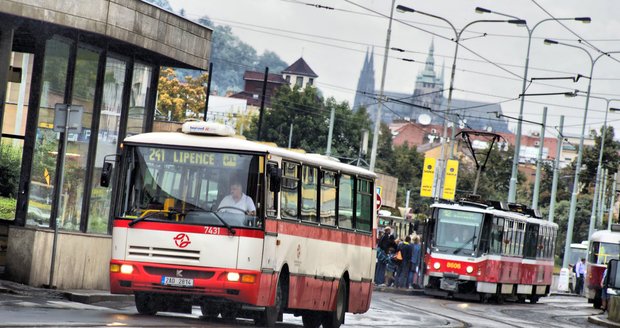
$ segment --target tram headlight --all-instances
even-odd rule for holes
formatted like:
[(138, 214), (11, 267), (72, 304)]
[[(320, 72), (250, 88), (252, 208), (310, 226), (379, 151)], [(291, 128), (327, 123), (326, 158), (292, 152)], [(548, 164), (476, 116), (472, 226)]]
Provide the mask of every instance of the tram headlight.
[(467, 266), (466, 268), (466, 272), (469, 274), (471, 274), (474, 270), (473, 266), (469, 265), (471, 266)]
[(435, 270), (439, 270), (441, 266), (442, 265), (438, 262), (434, 262), (433, 267)]

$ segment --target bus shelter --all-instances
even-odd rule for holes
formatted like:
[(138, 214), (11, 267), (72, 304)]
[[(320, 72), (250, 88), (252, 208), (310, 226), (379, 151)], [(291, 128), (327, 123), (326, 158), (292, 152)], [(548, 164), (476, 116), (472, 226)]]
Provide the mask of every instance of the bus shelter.
[[(114, 190), (98, 185), (104, 156), (118, 153), (121, 141), (127, 136), (152, 131), (160, 67), (167, 66), (206, 70), (209, 60), (212, 30), (140, 0), (93, 0), (86, 3), (80, 0), (46, 1), (11, 0), (0, 5), (0, 101), (0, 177), (4, 178), (0, 192), (0, 265), (9, 279), (34, 286), (50, 285), (61, 288), (107, 289), (111, 242), (110, 211)], [(67, 133), (54, 131), (54, 108), (58, 103), (82, 108), (81, 130)], [(51, 254), (54, 228), (58, 228), (57, 248), (53, 271)], [(49, 281), (50, 271), (56, 272), (54, 281)], [(64, 154), (64, 166), (59, 159), (59, 154)], [(61, 171), (65, 180), (60, 184)]]

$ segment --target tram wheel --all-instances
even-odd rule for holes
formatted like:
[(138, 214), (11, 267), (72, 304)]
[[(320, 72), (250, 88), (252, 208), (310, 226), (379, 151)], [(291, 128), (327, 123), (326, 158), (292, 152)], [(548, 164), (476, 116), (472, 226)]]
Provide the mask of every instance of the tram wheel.
[(539, 298), (539, 296), (530, 296), (529, 299), (531, 304), (536, 304), (538, 302)]
[(321, 326), (321, 317), (319, 313), (315, 312), (309, 312), (302, 314), (302, 317), (303, 327), (308, 328), (317, 328)]

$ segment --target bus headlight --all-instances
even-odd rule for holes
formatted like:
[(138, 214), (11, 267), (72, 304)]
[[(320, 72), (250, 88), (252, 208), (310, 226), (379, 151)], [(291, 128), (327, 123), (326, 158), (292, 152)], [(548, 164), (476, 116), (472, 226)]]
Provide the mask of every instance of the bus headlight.
[(471, 266), (467, 266), (466, 268), (466, 272), (469, 274), (471, 274), (474, 270), (475, 269)]
[(237, 282), (239, 281), (240, 277), (239, 273), (235, 272), (229, 272), (227, 275), (227, 279), (228, 281)]
[(439, 270), (441, 266), (442, 265), (438, 262), (434, 262), (433, 267), (435, 270)]
[(132, 265), (126, 264), (122, 264), (120, 268), (120, 272), (123, 274), (132, 274), (134, 269)]

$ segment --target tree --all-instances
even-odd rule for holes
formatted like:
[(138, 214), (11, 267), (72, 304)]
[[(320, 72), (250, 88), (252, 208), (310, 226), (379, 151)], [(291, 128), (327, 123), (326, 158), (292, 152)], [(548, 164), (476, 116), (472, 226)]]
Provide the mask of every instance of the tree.
[[(601, 142), (603, 134), (603, 127), (601, 127), (600, 134), (597, 134), (595, 130), (593, 130), (589, 134), (595, 139), (595, 143), (594, 147), (585, 147), (583, 151), (583, 162), (586, 168), (580, 176), (580, 182), (584, 184), (584, 189), (587, 189), (595, 184), (596, 174), (598, 163)], [(602, 161), (602, 168), (608, 169), (608, 172), (613, 175), (617, 170), (617, 164), (620, 160), (620, 142), (614, 140), (614, 130), (613, 126), (608, 126), (605, 133), (605, 140)]]
[[(579, 243), (584, 240), (588, 239), (589, 224), (592, 195), (583, 194), (578, 196), (575, 216), (573, 228), (572, 243)], [(566, 238), (566, 233), (568, 226), (568, 221), (570, 206), (570, 201), (566, 200), (558, 201), (555, 211), (555, 217), (559, 226), (556, 244), (556, 254), (562, 259), (564, 255), (564, 249)]]
[[(368, 116), (365, 111), (352, 112), (347, 102), (338, 103), (335, 99), (331, 98), (324, 100), (319, 96), (316, 87), (307, 87), (302, 90), (298, 87), (290, 88), (281, 86), (271, 98), (271, 108), (265, 109), (262, 126), (261, 140), (275, 143), (281, 147), (288, 147), (290, 129), (292, 124), (293, 128), (291, 143), (291, 148), (300, 148), (310, 152), (324, 153), (326, 149), (331, 109), (335, 109), (335, 116), (332, 145), (332, 155), (344, 159), (357, 158), (362, 133), (369, 128), (370, 122)], [(250, 139), (256, 138), (258, 119), (258, 115), (253, 118), (251, 126), (243, 133)]]
[(187, 117), (186, 112), (189, 111), (192, 113), (189, 117), (196, 117), (204, 111), (205, 97), (205, 88), (204, 86), (208, 79), (208, 74), (205, 73), (197, 78), (186, 76), (183, 82), (178, 78), (174, 69), (170, 68), (166, 68), (161, 71), (158, 86), (158, 110), (164, 115), (170, 112), (171, 121), (181, 121)]

